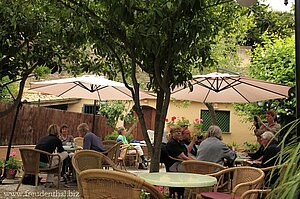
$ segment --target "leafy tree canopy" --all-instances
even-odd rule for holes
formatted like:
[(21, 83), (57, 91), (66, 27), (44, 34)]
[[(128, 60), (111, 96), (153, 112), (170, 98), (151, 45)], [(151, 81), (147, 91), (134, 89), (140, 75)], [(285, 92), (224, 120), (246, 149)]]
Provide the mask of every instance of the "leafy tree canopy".
[(261, 45), (257, 45), (253, 52), (252, 60), (251, 64), (249, 68), (249, 73), (251, 77), (277, 83), (288, 85), (293, 87), (289, 98), (285, 99), (271, 100), (260, 103), (255, 103), (236, 105), (237, 109), (242, 115), (246, 115), (252, 121), (254, 115), (260, 115), (263, 119), (266, 110), (271, 109), (275, 109), (279, 117), (280, 122), (282, 126), (290, 122), (295, 119), (295, 108), (296, 104), (295, 91), (295, 38), (294, 36), (283, 38), (265, 36), (262, 37), (263, 41)]
[[(186, 84), (186, 80), (191, 79), (192, 75), (191, 71), (193, 67), (202, 69), (208, 66), (212, 66), (214, 62), (211, 56), (211, 45), (215, 43), (215, 38), (221, 30), (226, 34), (230, 34), (237, 23), (237, 19), (241, 14), (241, 8), (235, 1), (219, 0), (215, 0), (193, 1), (195, 0), (173, 1), (169, 0), (137, 1), (129, 0), (91, 1), (57, 0), (60, 4), (73, 11), (73, 15), (78, 17), (76, 20), (81, 22), (86, 25), (86, 30), (90, 44), (91, 52), (93, 52), (94, 60), (100, 65), (93, 67), (80, 67), (83, 71), (93, 71), (102, 72), (112, 77), (121, 72), (124, 83), (127, 84), (127, 80), (133, 87), (128, 86), (133, 93), (135, 105), (134, 107), (142, 127), (142, 132), (149, 148), (149, 152), (153, 155), (153, 160), (159, 161), (159, 153), (165, 119), (170, 99), (171, 90), (178, 85)], [(154, 148), (152, 148), (146, 132), (146, 125), (144, 121), (143, 114), (139, 102), (138, 90), (140, 84), (136, 75), (138, 70), (148, 73), (149, 80), (147, 87), (157, 93), (155, 127), (155, 135)], [(159, 162), (152, 162), (151, 167), (151, 171), (158, 170), (159, 166)], [(77, 70), (79, 67), (73, 67)]]
[[(3, 115), (14, 108), (20, 102), (26, 78), (35, 71), (38, 76), (46, 72), (45, 68), (49, 68), (52, 72), (61, 71), (64, 66), (71, 63), (76, 64), (79, 58), (84, 66), (85, 61), (83, 52), (79, 50), (78, 41), (82, 41), (86, 39), (82, 35), (78, 36), (75, 34), (81, 25), (72, 20), (72, 14), (66, 10), (56, 10), (55, 5), (43, 0), (26, 1), (20, 0), (2, 0), (0, 3), (0, 28), (0, 79), (8, 78), (4, 81), (9, 82), (20, 81), (19, 89), (15, 103), (10, 109), (3, 112), (0, 115)], [(74, 57), (78, 59), (69, 59)]]

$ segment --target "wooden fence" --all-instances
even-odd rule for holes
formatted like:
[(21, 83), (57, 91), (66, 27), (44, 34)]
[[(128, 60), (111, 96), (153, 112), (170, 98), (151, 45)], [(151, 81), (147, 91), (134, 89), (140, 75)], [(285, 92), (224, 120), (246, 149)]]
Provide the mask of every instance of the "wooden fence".
[[(12, 145), (36, 144), (39, 138), (47, 135), (47, 129), (50, 124), (55, 124), (59, 125), (66, 124), (69, 126), (69, 133), (75, 137), (78, 136), (76, 129), (79, 124), (84, 122), (88, 124), (91, 130), (92, 126), (93, 115), (89, 114), (77, 113), (54, 109), (42, 107), (37, 107), (23, 104), (19, 112), (13, 139)], [(3, 117), (0, 117), (0, 146), (7, 145), (9, 140), (13, 125), (14, 115), (15, 117), (15, 111), (14, 111)], [(96, 115), (95, 129), (94, 133), (100, 137), (104, 138), (105, 135), (113, 131), (112, 127), (106, 125), (106, 120), (103, 116)], [(0, 111), (4, 111), (9, 104), (5, 103), (0, 103)]]

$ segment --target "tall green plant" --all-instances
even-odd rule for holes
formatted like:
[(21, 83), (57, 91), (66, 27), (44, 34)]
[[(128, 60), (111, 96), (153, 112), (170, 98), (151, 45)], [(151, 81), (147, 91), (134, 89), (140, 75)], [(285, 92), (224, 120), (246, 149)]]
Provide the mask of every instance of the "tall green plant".
[(272, 189), (271, 196), (272, 198), (281, 199), (297, 199), (300, 193), (300, 143), (297, 139), (296, 134), (296, 128), (300, 123), (299, 119), (290, 123), (284, 127), (288, 129), (283, 139), (280, 144), (281, 146), (281, 150), (278, 156), (278, 164), (282, 164), (286, 167), (282, 167), (280, 171), (280, 176), (277, 180), (275, 184), (274, 189)]

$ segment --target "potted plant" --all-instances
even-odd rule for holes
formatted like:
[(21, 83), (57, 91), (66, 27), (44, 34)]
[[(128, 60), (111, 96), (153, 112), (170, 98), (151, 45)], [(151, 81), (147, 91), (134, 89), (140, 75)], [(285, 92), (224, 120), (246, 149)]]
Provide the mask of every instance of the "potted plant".
[(193, 121), (194, 133), (196, 135), (200, 135), (198, 136), (202, 135), (202, 130), (203, 120), (198, 118), (195, 118), (194, 123)]
[(9, 159), (5, 162), (6, 178), (9, 179), (14, 179), (15, 176), (17, 172), (17, 170), (18, 172), (21, 166), (20, 161), (16, 159), (16, 152), (11, 152)]
[(188, 127), (190, 124), (189, 120), (184, 117), (180, 117), (182, 118), (178, 117), (175, 123), (177, 125), (181, 127)]

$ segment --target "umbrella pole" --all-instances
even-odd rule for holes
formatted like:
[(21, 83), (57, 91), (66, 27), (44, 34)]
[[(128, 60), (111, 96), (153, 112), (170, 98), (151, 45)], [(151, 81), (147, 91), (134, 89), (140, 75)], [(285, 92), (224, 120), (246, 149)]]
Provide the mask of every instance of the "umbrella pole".
[(94, 100), (94, 104), (93, 115), (92, 128), (92, 132), (95, 133), (95, 127), (96, 113), (96, 100)]

